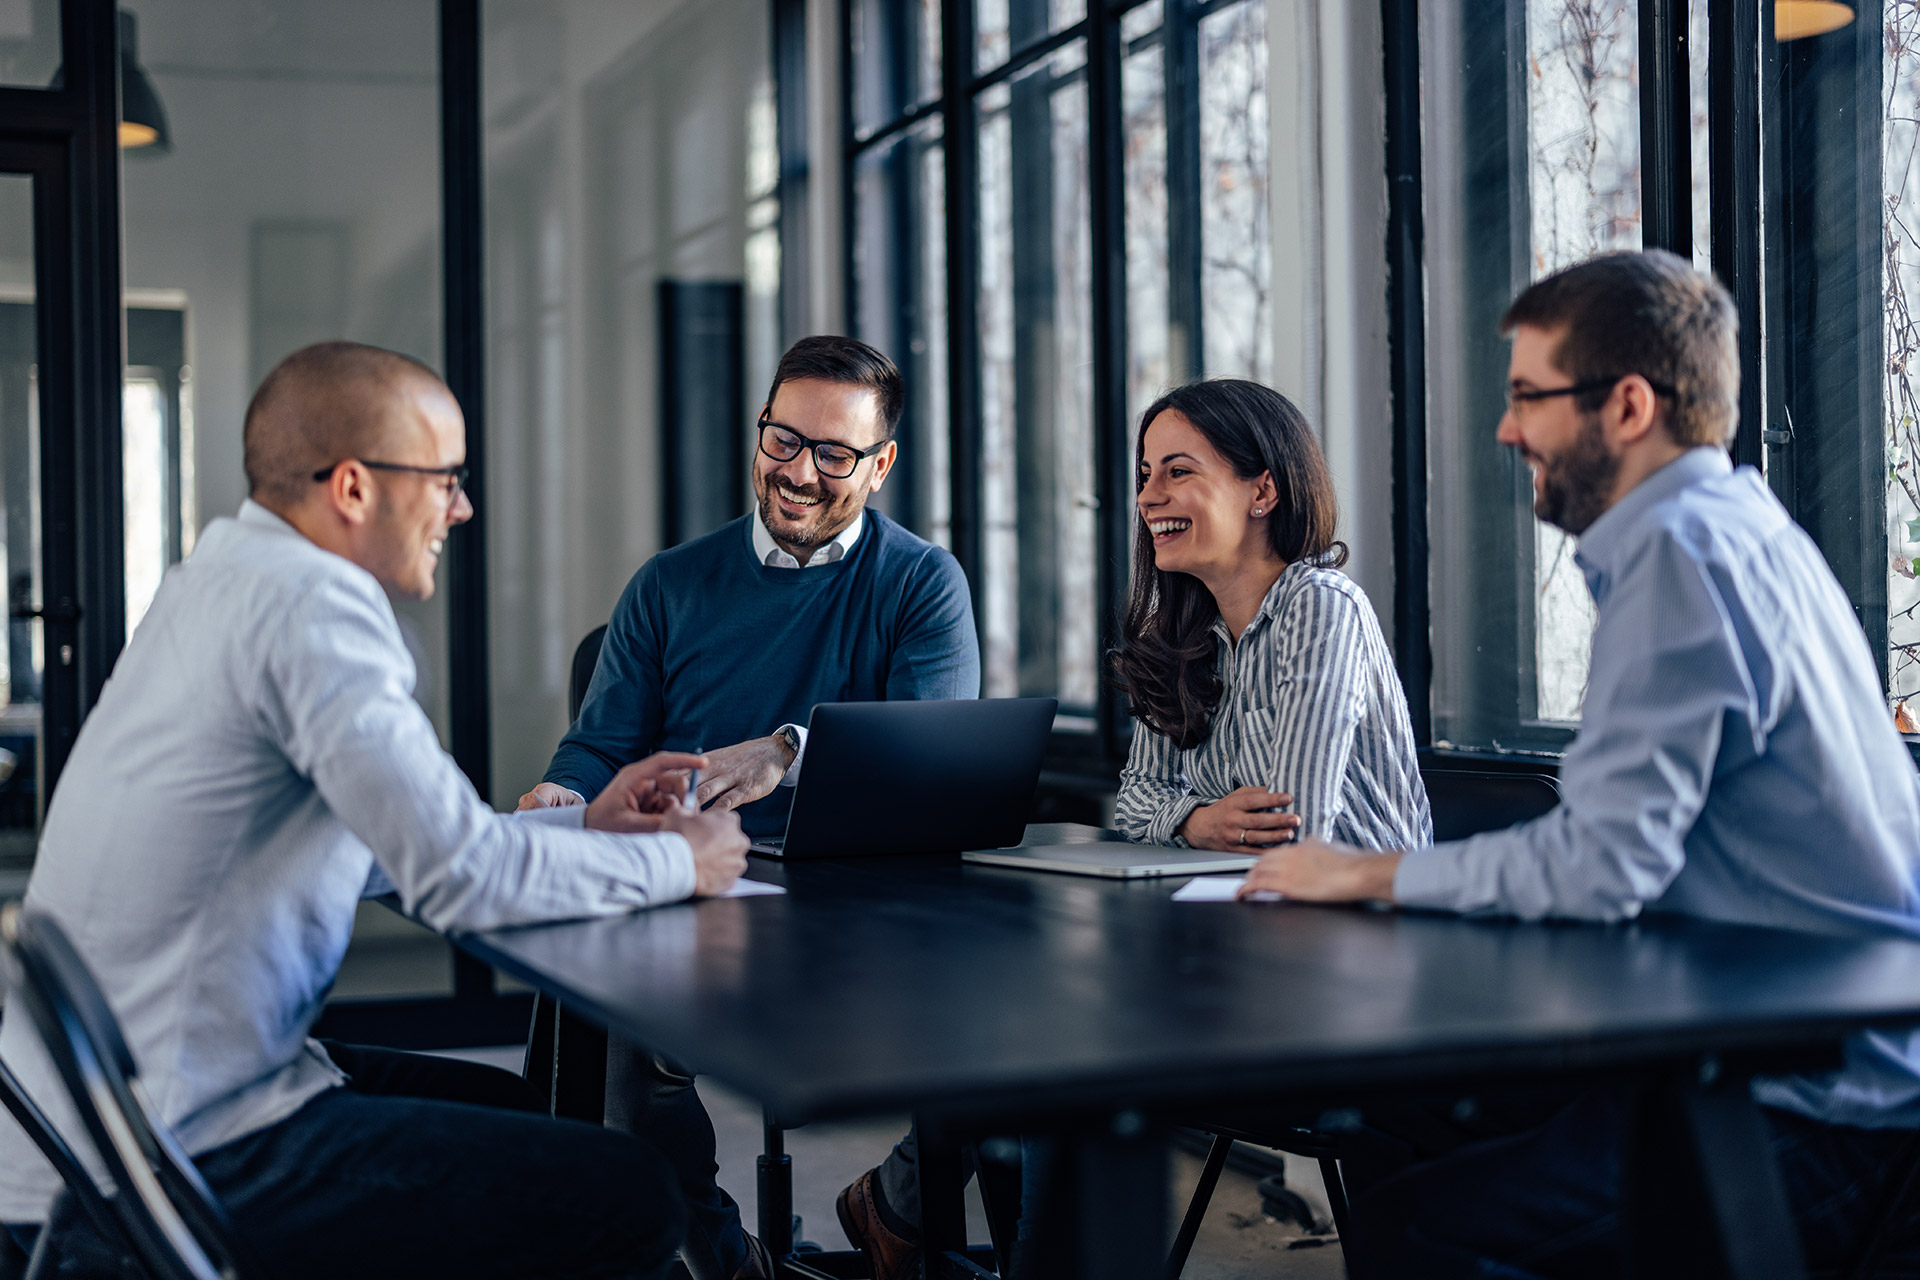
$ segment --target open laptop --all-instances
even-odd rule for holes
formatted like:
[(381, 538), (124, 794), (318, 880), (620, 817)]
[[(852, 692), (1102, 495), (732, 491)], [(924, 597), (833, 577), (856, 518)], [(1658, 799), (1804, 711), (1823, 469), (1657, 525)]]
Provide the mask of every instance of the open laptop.
[(818, 704), (811, 713), (805, 755), (783, 839), (755, 839), (752, 851), (787, 858), (947, 852), (1020, 843), (1034, 802), (1041, 764), (1058, 703), (1052, 698), (904, 701)]
[(1210, 874), (1249, 870), (1258, 860), (1257, 855), (1226, 854), (1201, 850), (1133, 843), (1117, 832), (1102, 828), (1067, 823), (1030, 826), (1020, 847), (969, 850), (962, 855), (967, 862), (1022, 869), (1126, 879)]

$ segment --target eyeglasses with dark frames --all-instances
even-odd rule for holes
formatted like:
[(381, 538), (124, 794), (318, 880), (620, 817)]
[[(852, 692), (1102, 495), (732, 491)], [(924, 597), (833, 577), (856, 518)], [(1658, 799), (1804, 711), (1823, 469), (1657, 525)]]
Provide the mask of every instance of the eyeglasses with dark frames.
[[(346, 459), (345, 461), (355, 461), (369, 469), (439, 477), (448, 482), (443, 487), (450, 502), (465, 488), (470, 476), (470, 467), (466, 465), (431, 467), (383, 462), (361, 459)], [(324, 482), (330, 479), (341, 463), (336, 463), (313, 473), (312, 479), (316, 482)]]
[(775, 461), (786, 462), (797, 458), (803, 449), (811, 449), (816, 470), (823, 476), (836, 479), (848, 478), (855, 472), (860, 462), (881, 452), (891, 442), (884, 439), (864, 450), (833, 442), (815, 441), (783, 425), (773, 422), (763, 413), (757, 422), (760, 452)]
[[(1509, 412), (1522, 405), (1560, 397), (1580, 395), (1603, 390), (1609, 390), (1629, 375), (1622, 374), (1588, 380), (1565, 387), (1537, 390), (1519, 390), (1509, 385), (1506, 396)], [(1671, 387), (1647, 378), (1643, 378), (1657, 394), (1671, 399), (1675, 397), (1675, 390)]]

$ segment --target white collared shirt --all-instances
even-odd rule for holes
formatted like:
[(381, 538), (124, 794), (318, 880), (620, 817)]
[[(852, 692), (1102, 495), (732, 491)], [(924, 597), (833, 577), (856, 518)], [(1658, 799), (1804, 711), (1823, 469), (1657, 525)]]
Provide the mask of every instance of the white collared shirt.
[[(857, 541), (864, 527), (864, 509), (838, 536), (815, 550), (804, 565), (777, 544), (756, 510), (751, 525), (752, 544), (758, 561), (765, 567), (787, 569), (808, 569), (838, 562), (850, 551)], [(804, 756), (808, 727), (788, 723), (775, 730), (793, 729), (798, 743), (796, 756), (778, 785), (790, 787), (796, 784)]]
[(853, 522), (832, 540), (816, 549), (804, 565), (778, 545), (756, 510), (751, 525), (752, 543), (757, 560), (766, 567), (786, 569), (806, 569), (836, 563), (848, 553), (858, 540), (864, 525), (864, 511), (857, 514)]
[[(583, 808), (523, 817), (493, 813), (439, 745), (434, 729), (411, 695), (416, 674), (385, 592), (367, 571), (317, 546), (267, 509), (248, 501), (237, 518), (214, 521), (189, 560), (170, 571), (81, 732), (51, 804), (25, 903), (53, 917), (71, 937), (116, 1010), (153, 1103), (193, 1154), (281, 1121), (343, 1077), (308, 1033), (336, 976), (370, 872), (385, 872), (408, 911), (440, 931), (609, 914), (689, 896), (696, 884), (690, 848), (679, 834), (619, 835), (581, 829)], [(0, 1115), (0, 1222), (40, 1222), (60, 1181), (12, 1120)], [(0, 1021), (0, 1054), (76, 1149), (91, 1150), (51, 1062), (24, 1016)]]

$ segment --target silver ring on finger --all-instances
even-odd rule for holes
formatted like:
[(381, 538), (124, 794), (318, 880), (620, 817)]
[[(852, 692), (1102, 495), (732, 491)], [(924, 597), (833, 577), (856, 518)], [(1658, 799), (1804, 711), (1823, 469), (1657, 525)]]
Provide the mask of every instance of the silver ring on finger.
[(1243, 846), (1247, 845), (1248, 828), (1243, 827), (1239, 840), (1239, 844)]

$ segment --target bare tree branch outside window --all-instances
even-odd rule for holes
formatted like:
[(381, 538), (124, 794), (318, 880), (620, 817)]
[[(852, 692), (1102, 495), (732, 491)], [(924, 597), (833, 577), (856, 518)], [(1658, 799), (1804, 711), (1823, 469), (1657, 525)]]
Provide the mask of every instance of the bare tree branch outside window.
[[(1528, 0), (1528, 186), (1531, 212), (1530, 245), (1535, 279), (1600, 252), (1641, 247), (1641, 186), (1637, 68), (1638, 15), (1634, 0)], [(1553, 722), (1577, 722), (1585, 695), (1594, 616), (1592, 600), (1573, 561), (1573, 541), (1545, 524), (1536, 524), (1535, 621), (1538, 719)]]

